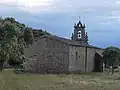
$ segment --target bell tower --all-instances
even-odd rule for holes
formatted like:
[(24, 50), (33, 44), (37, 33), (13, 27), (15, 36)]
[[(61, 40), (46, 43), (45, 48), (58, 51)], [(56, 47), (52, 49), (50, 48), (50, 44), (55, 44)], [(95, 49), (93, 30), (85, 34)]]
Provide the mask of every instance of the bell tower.
[(80, 42), (82, 44), (88, 44), (88, 36), (86, 31), (85, 30), (85, 24), (82, 24), (80, 20), (77, 24), (75, 22), (74, 27), (74, 32), (72, 34), (71, 40), (72, 38), (72, 40)]

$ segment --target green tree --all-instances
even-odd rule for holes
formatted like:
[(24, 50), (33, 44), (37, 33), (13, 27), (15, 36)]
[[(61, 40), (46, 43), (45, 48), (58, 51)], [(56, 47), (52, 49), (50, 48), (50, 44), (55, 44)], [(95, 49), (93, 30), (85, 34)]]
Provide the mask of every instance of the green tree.
[(24, 31), (24, 39), (27, 45), (32, 45), (34, 40), (34, 36), (32, 30), (32, 28), (26, 27)]
[[(24, 53), (24, 47), (25, 43), (24, 39), (23, 35), (24, 37), (24, 31), (25, 25), (20, 23), (14, 20), (16, 19), (12, 18), (6, 18), (2, 20), (1, 19), (0, 26), (0, 36), (1, 34), (0, 39), (1, 50), (0, 53), (0, 62), (1, 60), (0, 65), (2, 70), (3, 69), (3, 65), (5, 61), (6, 61), (10, 62), (11, 60), (11, 56), (13, 61), (14, 59), (15, 61), (19, 59), (20, 61), (19, 57), (21, 57)], [(9, 56), (8, 58), (5, 56)], [(17, 61), (16, 63), (18, 63)]]
[(120, 49), (116, 47), (111, 46), (111, 47), (106, 48), (103, 53), (103, 60), (105, 65), (108, 66), (108, 70), (109, 68), (108, 73), (109, 75), (110, 72), (110, 67), (112, 67), (112, 75), (114, 72), (114, 67), (115, 65), (119, 65), (119, 59), (120, 53)]
[(7, 43), (3, 43), (1, 44), (0, 45), (0, 71), (3, 71), (3, 66), (4, 62), (5, 62), (9, 59), (9, 55), (8, 51), (9, 53), (8, 49), (9, 51), (8, 44)]
[(45, 35), (52, 35), (46, 31), (44, 31), (40, 29), (34, 29), (32, 30), (33, 32), (34, 38), (39, 37)]
[(0, 18), (0, 68), (2, 72), (4, 62), (8, 62), (10, 65), (14, 66), (14, 67), (19, 65), (23, 63), (24, 59), (23, 57), (25, 57), (24, 54), (24, 49), (25, 49), (27, 45), (32, 45), (34, 40), (34, 37), (39, 37), (43, 35), (50, 35), (49, 33), (40, 29), (33, 29), (29, 27), (26, 27), (26, 25), (19, 22), (15, 20), (16, 19), (11, 17), (8, 17), (4, 18)]

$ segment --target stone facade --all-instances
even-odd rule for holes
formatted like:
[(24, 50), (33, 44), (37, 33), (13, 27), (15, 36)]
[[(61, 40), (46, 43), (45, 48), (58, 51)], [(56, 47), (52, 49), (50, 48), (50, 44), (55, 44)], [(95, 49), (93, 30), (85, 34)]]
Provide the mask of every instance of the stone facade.
[(69, 71), (72, 72), (84, 72), (85, 62), (85, 47), (79, 47), (73, 46), (69, 46)]
[(86, 63), (87, 61), (86, 72), (92, 72), (94, 70), (95, 66), (95, 53), (98, 53), (102, 58), (102, 54), (104, 50), (104, 49), (91, 48), (87, 48), (87, 59)]
[[(95, 56), (95, 53), (102, 55), (103, 49), (95, 48), (96, 47), (80, 46), (72, 45), (64, 42), (60, 40), (55, 37), (51, 37), (47, 36), (49, 37), (44, 37), (40, 38), (29, 48), (25, 50), (26, 56), (28, 60), (25, 64), (25, 70), (29, 72), (46, 73), (58, 73), (75, 72), (92, 72), (94, 70), (95, 66), (94, 60)], [(64, 40), (66, 41), (65, 38)]]
[(28, 60), (25, 65), (25, 70), (29, 72), (35, 72), (42, 73), (46, 72), (50, 73), (52, 72), (57, 73), (68, 72), (69, 68), (69, 48), (67, 44), (65, 43), (59, 42), (61, 41), (56, 41), (55, 39), (51, 38), (43, 38), (39, 40), (34, 43), (34, 45), (31, 45), (33, 46), (25, 50), (27, 58), (27, 59), (31, 59), (31, 58), (34, 60)]
[[(102, 52), (105, 50), (88, 44), (88, 38), (87, 34), (85, 30), (85, 25), (83, 24), (79, 21), (77, 25), (74, 26), (74, 32), (72, 35), (72, 40), (63, 38), (56, 36), (43, 36), (39, 38), (36, 39), (33, 45), (25, 50), (25, 54), (28, 61), (26, 61), (24, 65), (25, 67), (25, 71), (29, 72), (44, 73), (58, 73), (75, 72), (91, 72), (95, 70), (99, 72), (101, 67), (99, 67), (100, 65), (102, 54)], [(97, 53), (97, 58), (96, 56)]]
[(90, 47), (92, 48), (88, 47), (81, 47), (73, 46), (69, 46), (69, 71), (72, 72), (92, 72), (94, 70), (95, 66), (94, 64), (96, 64), (94, 62), (95, 58), (94, 60), (95, 56), (95, 53), (97, 53), (102, 56), (102, 52), (105, 50), (101, 49), (94, 48)]

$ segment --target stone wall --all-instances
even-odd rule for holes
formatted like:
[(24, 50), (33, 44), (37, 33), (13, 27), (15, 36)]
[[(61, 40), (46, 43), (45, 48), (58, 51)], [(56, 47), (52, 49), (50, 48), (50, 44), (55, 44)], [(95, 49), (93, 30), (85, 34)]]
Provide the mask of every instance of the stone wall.
[(28, 60), (25, 64), (25, 70), (29, 72), (45, 73), (46, 72), (51, 73), (55, 73), (70, 72), (85, 72), (86, 69), (86, 72), (92, 72), (94, 68), (94, 62), (95, 54), (96, 52), (102, 56), (102, 52), (105, 50), (93, 48), (88, 48), (88, 46), (86, 51), (86, 47), (81, 47), (69, 45), (60, 41), (55, 39), (56, 38), (42, 38), (37, 40), (31, 47), (26, 49), (25, 52), (26, 57)]
[(73, 46), (69, 46), (69, 71), (72, 72), (84, 72), (85, 68), (85, 47), (79, 47)]
[(87, 59), (86, 72), (90, 72), (93, 71), (94, 67), (94, 58), (96, 50), (97, 49), (91, 48), (87, 48)]
[(92, 72), (94, 69), (94, 64), (95, 60), (94, 62), (95, 57), (95, 53), (97, 53), (102, 56), (102, 52), (105, 50), (93, 48), (87, 48), (87, 61), (86, 72)]
[[(52, 39), (48, 38), (43, 38), (37, 41), (29, 48), (25, 50), (26, 56), (28, 59), (28, 60), (25, 65), (25, 70), (29, 72), (45, 73), (46, 72), (51, 73), (68, 72), (69, 56), (68, 51), (69, 53), (68, 45), (66, 44), (51, 38)], [(30, 60), (31, 59), (33, 60)]]
[(91, 48), (73, 46), (69, 46), (69, 71), (72, 72), (92, 72), (94, 69), (94, 65), (95, 53), (97, 53), (101, 55), (102, 57), (102, 52), (105, 51), (101, 49)]

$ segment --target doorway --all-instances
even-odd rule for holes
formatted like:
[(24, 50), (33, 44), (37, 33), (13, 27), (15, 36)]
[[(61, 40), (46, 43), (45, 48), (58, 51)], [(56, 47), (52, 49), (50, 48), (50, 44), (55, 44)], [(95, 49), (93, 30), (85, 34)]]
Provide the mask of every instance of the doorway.
[(96, 51), (94, 61), (94, 72), (103, 72), (103, 62), (101, 54), (100, 56)]

